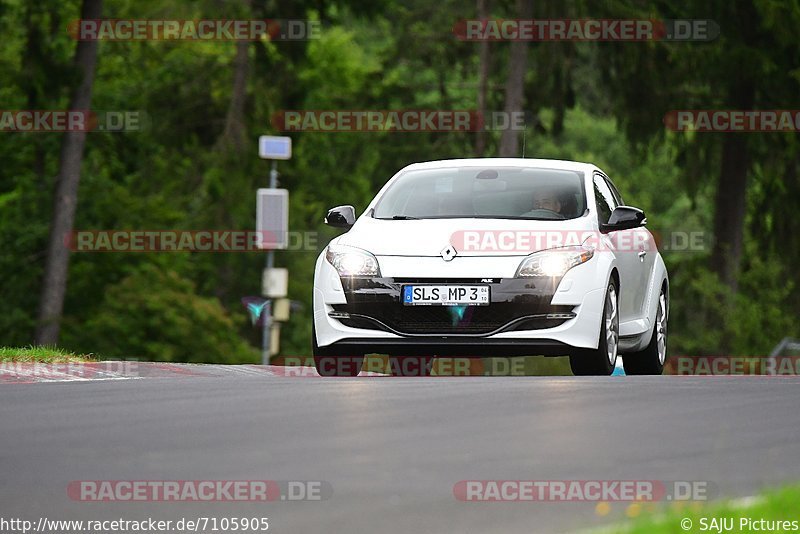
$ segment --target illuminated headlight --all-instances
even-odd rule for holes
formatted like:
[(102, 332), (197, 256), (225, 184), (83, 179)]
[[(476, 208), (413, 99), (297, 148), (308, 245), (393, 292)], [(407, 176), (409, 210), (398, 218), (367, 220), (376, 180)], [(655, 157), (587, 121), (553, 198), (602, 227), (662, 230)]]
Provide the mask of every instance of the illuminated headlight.
[(364, 250), (353, 247), (338, 245), (329, 245), (326, 252), (326, 260), (336, 269), (340, 276), (380, 276), (377, 260), (374, 255)]
[(594, 249), (589, 247), (580, 246), (578, 247), (567, 247), (538, 252), (527, 257), (520, 265), (517, 271), (517, 277), (559, 277), (564, 275), (568, 270), (577, 265), (584, 263), (593, 257), (594, 253)]

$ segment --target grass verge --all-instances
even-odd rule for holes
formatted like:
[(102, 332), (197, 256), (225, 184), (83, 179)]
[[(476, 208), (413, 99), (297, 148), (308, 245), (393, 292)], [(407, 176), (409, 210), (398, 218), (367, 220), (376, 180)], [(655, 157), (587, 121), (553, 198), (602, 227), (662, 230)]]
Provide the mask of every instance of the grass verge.
[(72, 352), (57, 347), (37, 346), (23, 347), (25, 348), (5, 347), (0, 347), (0, 362), (19, 362), (42, 363), (75, 363), (96, 361), (98, 359), (93, 355), (79, 355)]
[[(711, 532), (740, 533), (765, 532), (800, 532), (800, 512), (798, 508), (800, 501), (800, 483), (765, 492), (753, 498), (733, 500), (681, 507), (672, 504), (668, 509), (649, 515), (637, 515), (631, 522), (596, 531), (598, 532), (636, 534), (654, 534), (684, 532), (690, 533)], [(629, 507), (628, 516), (632, 515)]]

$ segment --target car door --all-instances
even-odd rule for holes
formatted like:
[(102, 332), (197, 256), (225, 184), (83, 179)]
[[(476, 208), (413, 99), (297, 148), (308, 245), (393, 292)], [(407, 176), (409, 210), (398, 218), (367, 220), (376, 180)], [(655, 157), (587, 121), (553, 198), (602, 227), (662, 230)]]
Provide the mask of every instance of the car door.
[[(646, 301), (648, 285), (651, 281), (655, 265), (655, 261), (657, 253), (657, 249), (654, 238), (647, 228), (642, 226), (629, 231), (633, 240), (631, 243), (632, 250), (639, 261), (639, 273), (638, 290), (634, 292), (633, 303), (633, 314), (636, 319), (646, 315), (645, 305)], [(614, 198), (618, 205), (626, 205), (622, 199), (616, 187), (606, 175), (604, 178), (609, 187)]]
[[(615, 256), (620, 278), (620, 287), (618, 292), (620, 323), (639, 318), (636, 307), (637, 293), (641, 291), (642, 283), (642, 266), (636, 252), (632, 250), (630, 245), (634, 238), (633, 230), (621, 230), (619, 231), (609, 232), (603, 236), (604, 247)], [(598, 210), (598, 223), (602, 225), (608, 222), (609, 217), (618, 204), (603, 174), (595, 173), (593, 181), (595, 197)]]

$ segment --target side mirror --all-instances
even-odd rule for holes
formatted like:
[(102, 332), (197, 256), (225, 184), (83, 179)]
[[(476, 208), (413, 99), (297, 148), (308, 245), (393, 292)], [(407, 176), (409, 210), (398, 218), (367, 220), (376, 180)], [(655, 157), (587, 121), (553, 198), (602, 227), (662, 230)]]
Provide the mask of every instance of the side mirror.
[(644, 212), (637, 208), (629, 206), (620, 206), (615, 208), (610, 217), (608, 223), (604, 224), (602, 228), (605, 232), (630, 229), (640, 227), (646, 225), (646, 218)]
[(356, 220), (354, 207), (350, 205), (346, 205), (342, 206), (338, 206), (333, 208), (328, 211), (324, 221), (327, 225), (338, 228), (348, 228), (352, 227)]

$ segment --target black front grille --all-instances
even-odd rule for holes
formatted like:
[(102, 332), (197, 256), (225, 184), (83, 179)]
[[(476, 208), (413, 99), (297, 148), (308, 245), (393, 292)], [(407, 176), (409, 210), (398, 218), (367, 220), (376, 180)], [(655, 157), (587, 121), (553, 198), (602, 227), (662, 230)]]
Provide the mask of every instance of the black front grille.
[[(362, 303), (333, 305), (334, 311), (365, 316), (338, 319), (346, 326), (358, 328), (380, 329), (379, 324), (369, 318), (376, 320), (393, 330), (408, 334), (486, 334), (506, 326), (514, 320), (531, 315), (554, 313), (568, 313), (572, 311), (572, 306), (553, 306), (548, 303), (535, 301), (540, 299), (531, 298), (522, 303), (499, 302), (484, 306), (405, 306), (399, 302), (389, 303)], [(561, 324), (567, 319), (547, 319), (542, 317), (523, 320), (509, 326), (508, 330), (550, 328)]]

